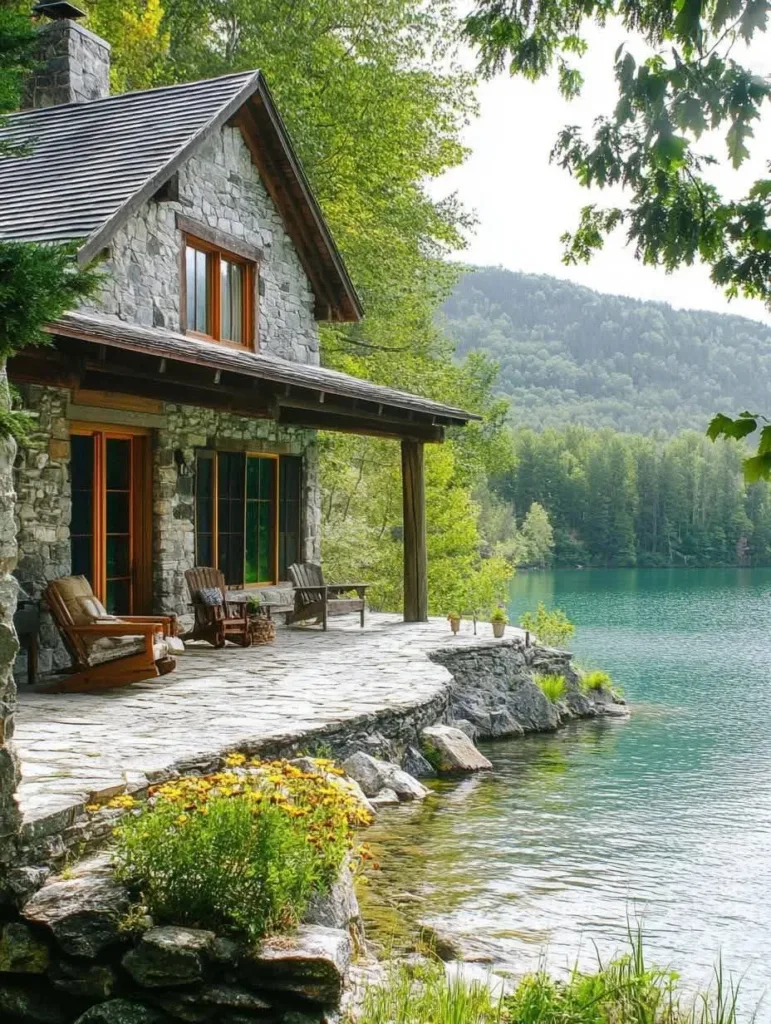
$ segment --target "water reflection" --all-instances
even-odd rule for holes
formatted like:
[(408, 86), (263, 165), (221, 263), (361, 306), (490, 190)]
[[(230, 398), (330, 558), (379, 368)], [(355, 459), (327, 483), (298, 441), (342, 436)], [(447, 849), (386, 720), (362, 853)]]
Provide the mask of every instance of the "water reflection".
[[(407, 945), (416, 920), (434, 920), (462, 936), (470, 950), (516, 972), (535, 967), (544, 952), (554, 968), (595, 957), (594, 943), (604, 957), (623, 947), (628, 917), (643, 916), (651, 955), (680, 969), (688, 983), (704, 983), (720, 951), (727, 967), (744, 977), (744, 1003), (753, 1005), (771, 981), (767, 948), (771, 925), (771, 697), (768, 622), (771, 570), (723, 571), (564, 573), (528, 577), (512, 606), (531, 607), (538, 598), (561, 605), (580, 625), (576, 646), (582, 660), (608, 668), (622, 684), (636, 711), (630, 722), (586, 723), (554, 735), (488, 745), (495, 771), (456, 784), (436, 783), (437, 797), (420, 806), (385, 811), (370, 835), (383, 869), (369, 881), (364, 900), (373, 935), (387, 944)], [(757, 1020), (771, 1022), (771, 1008), (763, 1006)]]

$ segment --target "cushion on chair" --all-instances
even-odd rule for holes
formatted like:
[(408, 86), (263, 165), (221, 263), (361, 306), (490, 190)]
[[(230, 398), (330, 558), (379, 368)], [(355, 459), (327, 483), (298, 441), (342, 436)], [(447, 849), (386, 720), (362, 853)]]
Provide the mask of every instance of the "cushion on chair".
[(221, 606), (223, 603), (223, 595), (219, 588), (215, 587), (200, 588), (195, 595), (196, 601), (207, 606)]
[[(99, 637), (90, 645), (88, 659), (89, 665), (94, 666), (143, 652), (145, 648), (145, 637), (129, 635), (130, 636), (106, 637)], [(169, 650), (167, 642), (156, 640), (153, 645), (153, 656), (155, 661), (168, 656)]]
[(86, 576), (65, 577), (54, 581), (58, 593), (61, 598), (74, 625), (87, 625), (92, 624), (99, 613), (97, 609), (101, 606), (95, 597)]

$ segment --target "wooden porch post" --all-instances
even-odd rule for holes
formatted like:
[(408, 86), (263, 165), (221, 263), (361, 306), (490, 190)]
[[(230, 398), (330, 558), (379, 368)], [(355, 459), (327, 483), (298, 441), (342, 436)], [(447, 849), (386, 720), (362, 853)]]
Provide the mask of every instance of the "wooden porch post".
[(424, 446), (422, 441), (401, 440), (403, 500), (404, 587), (404, 621), (409, 622), (422, 622), (428, 619), (426, 522), (424, 468)]

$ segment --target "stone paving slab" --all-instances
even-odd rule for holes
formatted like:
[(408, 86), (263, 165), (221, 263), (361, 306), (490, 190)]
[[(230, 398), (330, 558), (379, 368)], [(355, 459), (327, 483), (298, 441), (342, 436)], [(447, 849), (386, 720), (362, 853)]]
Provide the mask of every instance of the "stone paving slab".
[[(428, 652), (442, 648), (495, 643), (488, 624), (478, 624), (479, 636), (473, 636), (471, 623), (463, 623), (461, 633), (453, 637), (445, 620), (437, 618), (425, 624), (405, 624), (396, 616), (371, 614), (363, 631), (352, 620), (334, 620), (328, 632), (303, 626), (280, 629), (274, 644), (248, 649), (230, 646), (218, 651), (205, 644), (188, 644), (173, 673), (159, 679), (99, 693), (45, 694), (20, 692), (15, 737), (23, 771), (19, 797), (23, 816), (28, 823), (154, 780), (187, 761), (199, 763), (208, 752), (214, 761), (228, 750), (248, 747), (376, 715), (386, 709), (398, 711), (429, 703), (446, 690), (450, 677), (447, 669), (428, 660)], [(507, 640), (525, 635), (519, 630), (507, 628)]]

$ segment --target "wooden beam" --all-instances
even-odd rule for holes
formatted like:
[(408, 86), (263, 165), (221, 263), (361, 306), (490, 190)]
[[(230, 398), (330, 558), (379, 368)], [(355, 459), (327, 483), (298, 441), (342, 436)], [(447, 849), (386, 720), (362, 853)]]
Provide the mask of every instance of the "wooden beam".
[(404, 422), (390, 422), (379, 419), (351, 415), (349, 411), (327, 410), (321, 408), (316, 412), (281, 405), (278, 409), (277, 419), (280, 424), (299, 426), (309, 429), (324, 430), (402, 440), (406, 438), (416, 441), (431, 443), (441, 443), (445, 437), (442, 428)]
[(404, 621), (409, 622), (425, 622), (428, 618), (426, 509), (425, 504), (424, 447), (421, 441), (401, 440), (403, 503), (404, 583)]

